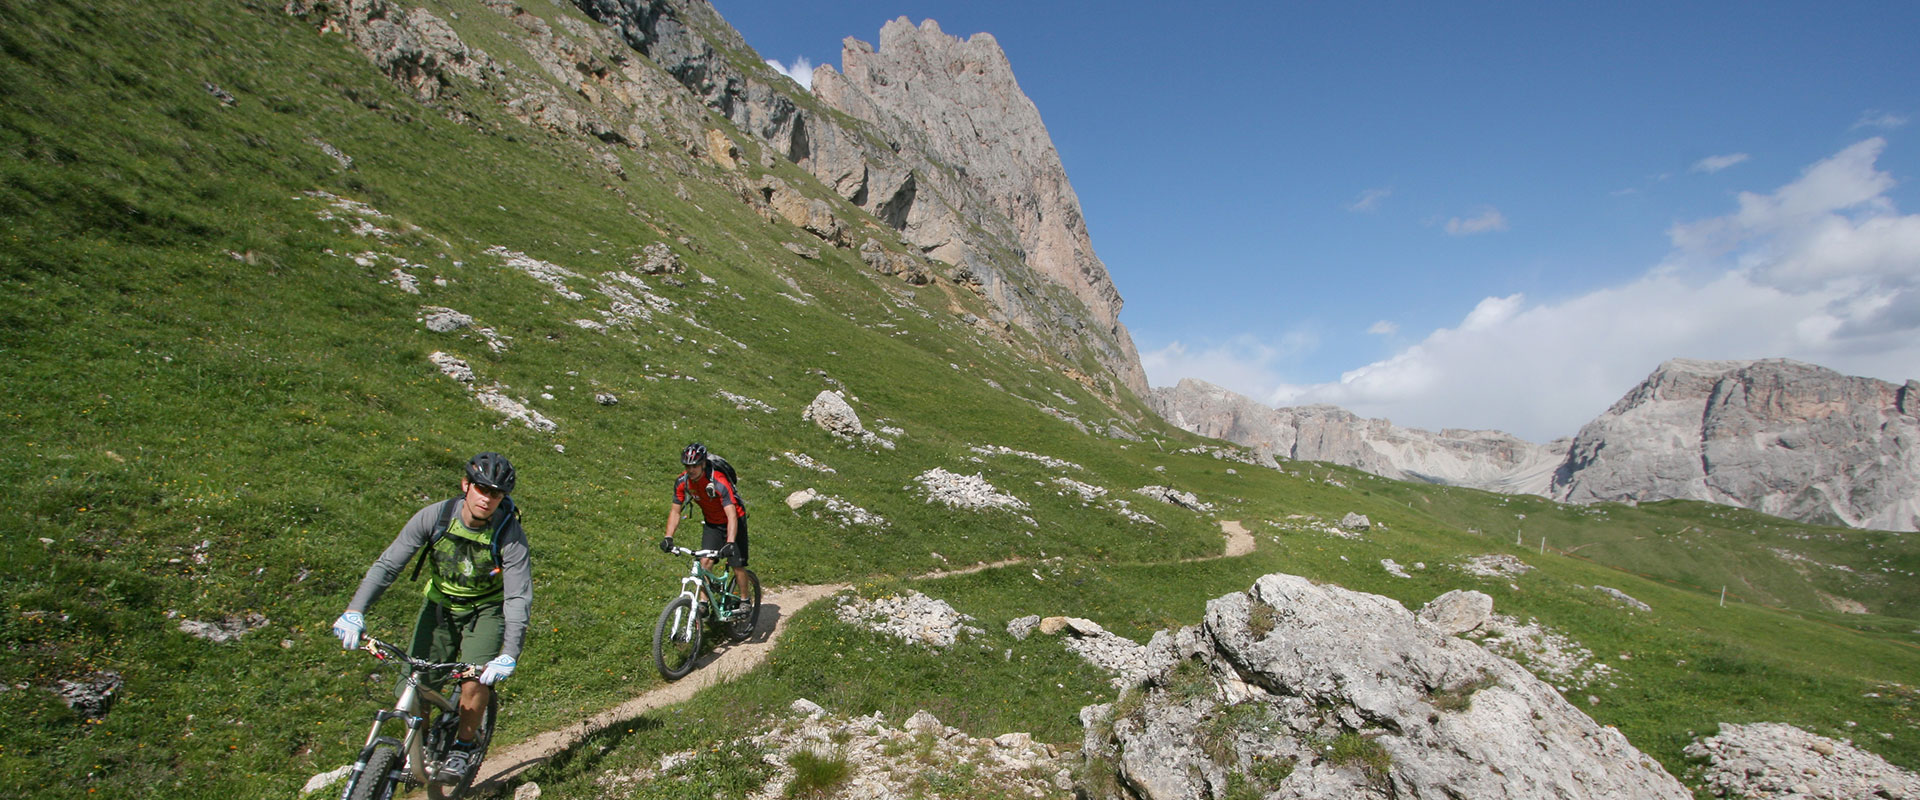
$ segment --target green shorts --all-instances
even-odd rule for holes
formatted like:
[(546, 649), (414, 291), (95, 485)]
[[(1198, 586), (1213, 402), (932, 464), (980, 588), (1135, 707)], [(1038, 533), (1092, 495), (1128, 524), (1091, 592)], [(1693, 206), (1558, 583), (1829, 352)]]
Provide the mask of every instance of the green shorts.
[(424, 602), (415, 624), (413, 642), (409, 652), (415, 657), (435, 662), (458, 662), (472, 664), (485, 664), (500, 655), (504, 641), (504, 603), (486, 603), (458, 610), (429, 600)]

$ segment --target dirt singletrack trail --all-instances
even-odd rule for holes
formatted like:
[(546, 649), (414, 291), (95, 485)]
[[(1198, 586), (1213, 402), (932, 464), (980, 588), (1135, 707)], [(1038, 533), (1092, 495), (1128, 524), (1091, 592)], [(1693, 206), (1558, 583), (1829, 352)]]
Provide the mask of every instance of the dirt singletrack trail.
[[(846, 584), (789, 586), (769, 593), (762, 598), (761, 615), (753, 635), (743, 643), (721, 645), (702, 658), (691, 675), (639, 695), (615, 707), (597, 713), (565, 727), (543, 733), (488, 754), (471, 790), (477, 794), (501, 788), (508, 780), (546, 762), (598, 732), (660, 708), (684, 702), (703, 689), (751, 671), (765, 660), (793, 614), (812, 602), (846, 588)], [(651, 668), (651, 653), (643, 660)]]
[[(763, 663), (793, 615), (810, 603), (848, 588), (848, 584), (788, 586), (765, 594), (755, 632), (746, 642), (723, 644), (701, 659), (694, 672), (685, 678), (648, 691), (625, 702), (564, 727), (541, 733), (489, 754), (473, 784), (472, 793), (481, 794), (502, 789), (508, 781), (555, 758), (596, 733), (635, 718), (647, 712), (688, 701), (699, 691), (746, 673)], [(1255, 539), (1238, 520), (1219, 522), (1226, 541), (1223, 554), (1187, 560), (1196, 561), (1247, 555), (1255, 551)], [(943, 578), (1021, 563), (1019, 558), (918, 575), (915, 580)], [(424, 792), (415, 792), (412, 797), (424, 797)]]

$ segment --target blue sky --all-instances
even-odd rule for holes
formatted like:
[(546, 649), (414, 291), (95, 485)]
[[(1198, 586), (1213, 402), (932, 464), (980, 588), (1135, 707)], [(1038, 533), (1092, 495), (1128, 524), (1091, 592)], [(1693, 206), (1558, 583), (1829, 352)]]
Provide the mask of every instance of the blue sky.
[(1920, 88), (1920, 3), (1395, 4), (859, 1), (807, 5), (716, 0), (716, 7), (762, 56), (785, 67), (838, 64), (843, 37), (877, 43), (879, 27), (891, 18), (934, 19), (949, 36), (992, 33), (1045, 121), (1085, 211), (1093, 242), (1127, 303), (1123, 312), (1154, 386), (1197, 376), (1278, 406), (1325, 401), (1406, 426), (1502, 429), (1538, 441), (1573, 434), (1667, 358), (1792, 358), (1895, 382), (1920, 376)]

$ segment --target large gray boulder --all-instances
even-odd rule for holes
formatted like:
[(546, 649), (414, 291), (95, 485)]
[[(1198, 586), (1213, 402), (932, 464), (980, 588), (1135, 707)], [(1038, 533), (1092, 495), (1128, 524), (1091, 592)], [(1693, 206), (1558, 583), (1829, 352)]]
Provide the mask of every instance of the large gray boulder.
[(1594, 798), (1689, 798), (1688, 790), (1612, 728), (1599, 725), (1519, 666), (1465, 640), (1444, 635), (1389, 598), (1320, 585), (1298, 576), (1275, 574), (1260, 578), (1250, 590), (1209, 601), (1202, 625), (1157, 634), (1147, 648), (1147, 677), (1114, 704), (1082, 710), (1088, 731), (1085, 746), (1096, 794), (1166, 800), (1222, 797), (1236, 789), (1289, 798)]

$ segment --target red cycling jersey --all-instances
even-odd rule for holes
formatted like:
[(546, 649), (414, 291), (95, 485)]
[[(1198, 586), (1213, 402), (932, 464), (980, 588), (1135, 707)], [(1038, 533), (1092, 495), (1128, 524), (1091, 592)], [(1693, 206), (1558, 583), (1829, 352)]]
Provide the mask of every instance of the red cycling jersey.
[(690, 500), (700, 506), (705, 524), (726, 525), (725, 505), (735, 505), (739, 519), (745, 519), (747, 514), (736, 490), (723, 474), (709, 470), (705, 479), (693, 481), (684, 473), (677, 478), (673, 492), (673, 504), (682, 506)]

